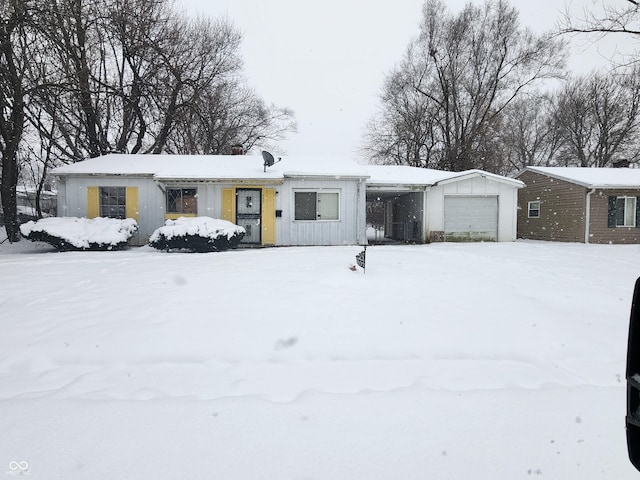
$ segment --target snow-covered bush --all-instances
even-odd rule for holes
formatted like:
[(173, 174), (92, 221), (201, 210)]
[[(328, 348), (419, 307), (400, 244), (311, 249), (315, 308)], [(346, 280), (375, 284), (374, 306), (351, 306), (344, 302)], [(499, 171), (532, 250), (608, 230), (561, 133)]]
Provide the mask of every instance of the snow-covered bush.
[(208, 217), (181, 217), (175, 220), (167, 220), (164, 226), (154, 231), (149, 242), (152, 247), (161, 250), (180, 250), (194, 252), (208, 252), (225, 250), (236, 247), (245, 235), (245, 229), (225, 220), (215, 219)]
[(74, 217), (50, 217), (34, 221), (30, 221), (20, 226), (20, 230), (23, 236), (29, 240), (49, 243), (60, 251), (81, 250), (116, 250), (126, 247), (129, 240), (139, 227), (134, 219), (95, 218), (91, 219)]

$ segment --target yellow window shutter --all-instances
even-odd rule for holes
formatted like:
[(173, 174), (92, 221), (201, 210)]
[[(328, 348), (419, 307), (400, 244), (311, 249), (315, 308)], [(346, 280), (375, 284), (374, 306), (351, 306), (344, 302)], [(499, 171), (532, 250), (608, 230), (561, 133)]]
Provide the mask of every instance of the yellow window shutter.
[(95, 218), (100, 216), (99, 193), (99, 187), (87, 187), (87, 218)]
[(126, 187), (126, 217), (135, 219), (137, 222), (139, 219), (138, 191), (138, 187)]
[(233, 188), (222, 188), (222, 219), (235, 223), (235, 197)]
[(262, 243), (265, 245), (275, 245), (276, 239), (276, 214), (275, 216), (276, 198), (275, 189), (265, 188), (263, 190), (262, 213)]

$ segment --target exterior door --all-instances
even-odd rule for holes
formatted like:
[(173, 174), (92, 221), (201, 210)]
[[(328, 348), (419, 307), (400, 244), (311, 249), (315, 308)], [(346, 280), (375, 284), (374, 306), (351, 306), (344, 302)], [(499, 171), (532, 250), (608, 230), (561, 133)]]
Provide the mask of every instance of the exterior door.
[(261, 213), (262, 209), (261, 200), (261, 195), (262, 191), (259, 189), (236, 189), (236, 224), (246, 229), (246, 233), (241, 243), (250, 244), (261, 244)]

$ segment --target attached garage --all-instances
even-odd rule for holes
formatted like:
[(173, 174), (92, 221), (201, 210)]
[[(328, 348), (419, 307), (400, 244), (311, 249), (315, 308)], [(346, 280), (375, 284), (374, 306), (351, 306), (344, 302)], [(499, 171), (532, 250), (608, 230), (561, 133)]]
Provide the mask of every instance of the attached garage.
[[(376, 215), (367, 216), (369, 225), (384, 225), (383, 231), (386, 238), (402, 241), (417, 242), (434, 242), (447, 241), (462, 242), (485, 241), (514, 241), (516, 237), (516, 215), (518, 190), (525, 185), (521, 181), (479, 170), (471, 170), (463, 172), (450, 172), (404, 166), (366, 166), (370, 177), (367, 181), (367, 201), (368, 211)], [(385, 208), (374, 208), (381, 202)]]
[(498, 241), (498, 196), (444, 196), (444, 235), (445, 241)]

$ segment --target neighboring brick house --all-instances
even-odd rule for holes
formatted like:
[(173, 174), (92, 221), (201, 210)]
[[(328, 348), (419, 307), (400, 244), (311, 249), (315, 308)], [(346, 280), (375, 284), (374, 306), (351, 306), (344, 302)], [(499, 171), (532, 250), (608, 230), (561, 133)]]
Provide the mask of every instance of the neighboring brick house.
[(519, 238), (541, 240), (592, 243), (633, 244), (640, 243), (640, 169), (626, 168), (535, 167), (527, 167), (515, 177), (525, 183), (518, 196), (517, 230)]

